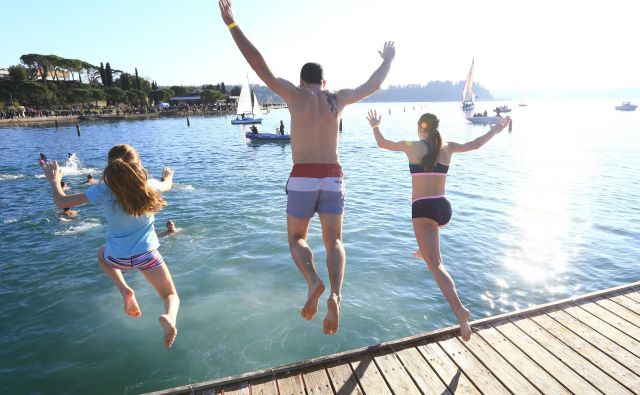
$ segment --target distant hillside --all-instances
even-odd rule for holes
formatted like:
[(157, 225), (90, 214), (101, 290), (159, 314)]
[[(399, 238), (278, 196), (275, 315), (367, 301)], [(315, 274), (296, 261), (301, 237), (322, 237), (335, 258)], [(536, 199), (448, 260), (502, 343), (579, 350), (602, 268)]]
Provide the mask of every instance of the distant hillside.
[[(414, 84), (401, 86), (391, 86), (385, 90), (381, 90), (363, 101), (367, 102), (403, 102), (426, 101), (460, 101), (464, 84), (464, 81), (460, 81), (454, 84), (452, 81), (432, 81), (425, 85)], [(477, 83), (474, 83), (474, 92), (479, 100), (492, 100), (493, 96), (488, 90)]]
[[(366, 102), (408, 102), (431, 101), (460, 101), (461, 99), (464, 81), (460, 81), (454, 84), (452, 81), (432, 81), (425, 85), (414, 84), (399, 86), (391, 86), (387, 89), (379, 91), (364, 100)], [(252, 85), (260, 103), (283, 103), (282, 98), (265, 86)], [(495, 99), (488, 90), (477, 83), (474, 83), (474, 91), (479, 100), (490, 100)]]
[(586, 89), (548, 90), (501, 90), (495, 93), (500, 97), (511, 98), (519, 100), (536, 99), (608, 99), (627, 100), (640, 99), (640, 88), (599, 89)]

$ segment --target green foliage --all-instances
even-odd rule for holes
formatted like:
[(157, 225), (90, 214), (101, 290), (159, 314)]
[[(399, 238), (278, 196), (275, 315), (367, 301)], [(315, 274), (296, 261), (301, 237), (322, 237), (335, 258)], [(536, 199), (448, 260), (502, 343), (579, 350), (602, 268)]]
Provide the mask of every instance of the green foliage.
[(155, 102), (156, 103), (164, 101), (169, 101), (167, 100), (175, 95), (175, 93), (173, 90), (169, 89), (156, 89), (158, 90), (154, 90), (149, 93), (149, 98)]
[(97, 101), (102, 100), (106, 100), (107, 96), (103, 90), (99, 89), (89, 89), (91, 100), (97, 103)]
[(122, 73), (118, 79), (116, 80), (115, 85), (121, 88), (126, 91), (130, 90), (132, 88), (131, 83), (131, 76), (127, 73)]
[(229, 93), (230, 96), (238, 96), (240, 95), (241, 87), (239, 86), (234, 86)]
[(132, 90), (126, 92), (128, 102), (131, 104), (136, 105), (143, 105), (147, 103), (147, 97), (146, 93), (140, 90), (136, 89), (132, 89)]
[(108, 88), (103, 91), (105, 92), (108, 102), (112, 104), (116, 104), (121, 102), (125, 100), (126, 96), (126, 92), (120, 88), (116, 87), (112, 87), (114, 88)]
[(185, 95), (191, 91), (189, 88), (180, 86), (171, 86), (170, 88), (174, 93), (177, 96)]
[(27, 68), (21, 65), (15, 65), (8, 68), (9, 74), (13, 81), (19, 82), (27, 80), (29, 77), (29, 72)]
[(48, 89), (46, 85), (34, 82), (28, 81), (23, 81), (16, 86), (16, 95), (17, 99), (26, 104), (31, 105), (35, 105), (45, 103), (50, 103), (52, 96), (52, 92)]
[(113, 87), (113, 72), (109, 63), (110, 62), (107, 62), (105, 68), (105, 78), (103, 81), (103, 85), (109, 88)]
[(224, 99), (224, 94), (221, 92), (217, 90), (210, 89), (206, 89), (202, 91), (201, 96), (203, 102), (208, 103), (214, 103), (218, 100)]
[(69, 101), (73, 103), (86, 103), (92, 101), (92, 94), (90, 90), (88, 89), (84, 89), (74, 88), (76, 89), (72, 89), (68, 97)]

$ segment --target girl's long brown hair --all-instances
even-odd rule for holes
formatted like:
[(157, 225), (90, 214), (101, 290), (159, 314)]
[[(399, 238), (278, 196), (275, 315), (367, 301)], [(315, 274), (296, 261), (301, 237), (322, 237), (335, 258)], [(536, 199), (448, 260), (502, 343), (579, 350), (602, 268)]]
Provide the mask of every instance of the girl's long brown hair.
[(162, 197), (160, 193), (147, 184), (148, 175), (141, 163), (137, 151), (131, 146), (127, 144), (120, 144), (111, 148), (108, 155), (108, 163), (103, 172), (102, 179), (115, 195), (119, 204), (121, 205), (125, 213), (134, 216), (139, 216), (148, 215), (157, 212), (167, 205), (166, 201)]
[(439, 119), (434, 114), (426, 113), (419, 118), (418, 123), (421, 132), (427, 132), (427, 141), (429, 144), (429, 150), (427, 154), (425, 154), (421, 160), (421, 164), (426, 172), (427, 171), (433, 170), (436, 166), (438, 154), (440, 151), (442, 144), (442, 139), (438, 130), (439, 124)]

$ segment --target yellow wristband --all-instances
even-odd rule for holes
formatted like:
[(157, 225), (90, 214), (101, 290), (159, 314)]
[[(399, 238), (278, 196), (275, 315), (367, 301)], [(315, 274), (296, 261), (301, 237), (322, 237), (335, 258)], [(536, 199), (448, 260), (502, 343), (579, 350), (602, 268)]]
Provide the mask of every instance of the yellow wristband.
[(377, 124), (373, 126), (372, 125), (372, 129), (379, 128), (379, 125), (381, 124)]
[(239, 25), (235, 22), (232, 23), (227, 25), (229, 30), (231, 30)]

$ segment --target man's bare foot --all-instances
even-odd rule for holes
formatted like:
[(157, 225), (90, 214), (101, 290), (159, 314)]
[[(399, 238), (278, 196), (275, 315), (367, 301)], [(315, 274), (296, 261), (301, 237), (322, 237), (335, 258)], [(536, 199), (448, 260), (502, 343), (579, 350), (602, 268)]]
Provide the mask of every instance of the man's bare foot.
[(174, 322), (171, 319), (169, 315), (164, 314), (160, 316), (158, 320), (162, 328), (164, 333), (163, 342), (166, 348), (169, 349), (172, 345), (177, 335), (177, 329)]
[(334, 334), (337, 332), (339, 324), (340, 304), (340, 297), (333, 292), (327, 300), (327, 308), (328, 308), (323, 324), (323, 332), (326, 334)]
[(302, 317), (306, 320), (312, 320), (317, 312), (318, 308), (319, 299), (326, 288), (321, 280), (317, 279), (309, 288), (308, 294), (308, 298), (300, 313)]
[(461, 317), (457, 317), (459, 322), (460, 328), (460, 335), (464, 341), (469, 341), (472, 333), (471, 327), (470, 327), (468, 322), (470, 315), (469, 311), (465, 308), (463, 308), (463, 312)]
[(419, 259), (423, 259), (423, 257), (419, 249), (417, 250), (415, 250), (412, 254), (415, 258)]
[(125, 290), (122, 294), (124, 301), (124, 309), (126, 314), (132, 317), (137, 318), (141, 316), (141, 311), (137, 302), (133, 289), (129, 288), (130, 289)]

